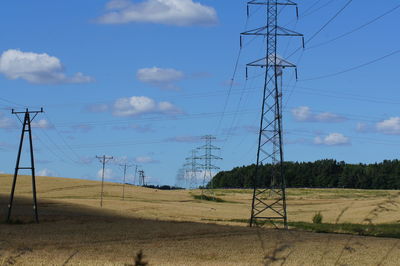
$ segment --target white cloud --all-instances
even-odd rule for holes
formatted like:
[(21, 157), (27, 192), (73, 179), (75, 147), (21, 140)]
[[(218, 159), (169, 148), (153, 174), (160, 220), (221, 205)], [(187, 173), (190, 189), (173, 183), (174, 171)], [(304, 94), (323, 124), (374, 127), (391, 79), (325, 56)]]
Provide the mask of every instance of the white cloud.
[(135, 3), (128, 0), (111, 0), (107, 5), (108, 12), (99, 18), (97, 21), (104, 24), (119, 24), (135, 22), (139, 22), (163, 24), (179, 26), (184, 26), (197, 25), (206, 26), (215, 25), (218, 21), (217, 13), (215, 9), (201, 4), (192, 0), (144, 0), (138, 3)]
[(297, 121), (302, 122), (328, 122), (332, 123), (337, 122), (341, 122), (346, 120), (346, 118), (336, 114), (328, 112), (315, 113), (311, 111), (311, 108), (307, 106), (299, 106), (301, 107), (293, 108), (292, 110), (292, 114)]
[(53, 171), (46, 168), (43, 169), (37, 172), (37, 176), (56, 176), (57, 174), (57, 173)]
[(79, 72), (72, 76), (67, 76), (61, 61), (57, 58), (44, 53), (40, 54), (31, 52), (25, 52), (13, 49), (9, 49), (0, 55), (0, 73), (4, 74), (8, 78), (13, 80), (22, 79), (34, 84), (52, 84), (75, 83), (82, 83), (93, 82), (92, 78)]
[(184, 78), (184, 73), (178, 70), (170, 68), (163, 68), (153, 67), (151, 68), (142, 68), (137, 71), (136, 76), (141, 82), (148, 83), (161, 88), (175, 90), (180, 89), (174, 84)]
[(16, 126), (16, 122), (15, 124), (14, 120), (10, 119), (11, 118), (5, 116), (4, 113), (0, 113), (0, 128), (5, 129), (15, 128)]
[(388, 119), (377, 123), (376, 126), (377, 131), (378, 131), (385, 134), (394, 135), (399, 135), (400, 133), (400, 117), (392, 117)]
[(149, 156), (138, 156), (140, 157), (136, 157), (135, 160), (136, 163), (142, 164), (157, 163), (158, 161)]
[(346, 145), (350, 144), (350, 139), (342, 134), (340, 133), (332, 133), (324, 137), (320, 137), (320, 136), (315, 137), (314, 142), (315, 144), (322, 145), (334, 146), (339, 145)]
[(178, 114), (182, 111), (171, 103), (167, 102), (157, 102), (149, 97), (141, 96), (132, 96), (134, 97), (124, 98), (119, 99), (115, 102), (114, 106), (113, 114), (116, 116), (134, 116), (154, 113), (169, 114)]
[(31, 127), (33, 128), (50, 129), (54, 128), (54, 124), (53, 126), (52, 124), (47, 121), (49, 120), (43, 119), (40, 120), (31, 122)]
[[(104, 178), (107, 179), (112, 179), (114, 177), (114, 173), (112, 169), (108, 168), (105, 168), (104, 171)], [(97, 173), (97, 177), (100, 178), (102, 178), (103, 170), (104, 169), (99, 169)]]

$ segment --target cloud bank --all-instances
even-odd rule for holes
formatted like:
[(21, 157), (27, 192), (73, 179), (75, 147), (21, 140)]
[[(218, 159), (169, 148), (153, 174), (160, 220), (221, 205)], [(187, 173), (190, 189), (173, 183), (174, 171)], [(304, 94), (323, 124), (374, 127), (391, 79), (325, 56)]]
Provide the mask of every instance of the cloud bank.
[(340, 133), (332, 133), (324, 137), (317, 136), (314, 140), (314, 144), (321, 145), (333, 146), (344, 145), (349, 145), (350, 143), (350, 139), (342, 134)]
[(113, 107), (113, 115), (125, 117), (126, 116), (137, 116), (147, 114), (157, 113), (162, 114), (177, 114), (181, 113), (181, 110), (171, 103), (166, 101), (158, 102), (148, 97), (142, 96), (134, 96), (127, 98), (121, 98), (116, 101)]
[(312, 112), (310, 107), (306, 106), (301, 106), (299, 107), (291, 109), (292, 113), (292, 114), (296, 121), (303, 122), (321, 122), (334, 123), (341, 122), (346, 120), (346, 118), (336, 114), (328, 112), (322, 112), (318, 113)]
[(142, 68), (137, 71), (136, 76), (141, 82), (153, 85), (153, 86), (160, 87), (164, 89), (175, 90), (180, 89), (174, 84), (184, 78), (184, 73), (178, 70), (170, 68), (163, 68), (153, 67), (151, 68)]
[(79, 72), (71, 76), (66, 76), (64, 67), (58, 58), (49, 55), (45, 53), (40, 54), (31, 52), (25, 52), (13, 49), (9, 49), (1, 54), (0, 59), (0, 73), (13, 80), (22, 79), (35, 84), (57, 84), (80, 83), (85, 83), (92, 82), (94, 79)]
[(201, 4), (192, 0), (145, 0), (137, 3), (127, 0), (112, 0), (106, 5), (107, 12), (96, 20), (98, 22), (104, 24), (111, 24), (140, 23), (152, 23), (179, 26), (190, 26), (194, 25), (203, 26), (208, 26), (215, 25), (218, 21), (217, 13), (215, 9)]

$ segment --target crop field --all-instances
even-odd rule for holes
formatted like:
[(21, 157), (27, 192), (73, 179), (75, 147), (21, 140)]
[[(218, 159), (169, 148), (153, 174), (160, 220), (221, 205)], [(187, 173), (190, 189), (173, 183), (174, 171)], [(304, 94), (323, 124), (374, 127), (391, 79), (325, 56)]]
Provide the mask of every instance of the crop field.
[[(288, 189), (288, 214), (292, 229), (288, 231), (265, 228), (247, 228), (251, 190), (216, 190), (215, 195), (221, 202), (198, 200), (199, 190), (164, 191), (125, 185), (125, 200), (122, 200), (122, 184), (105, 183), (103, 208), (100, 208), (100, 182), (75, 179), (44, 177), (37, 177), (38, 204), (40, 224), (33, 223), (30, 177), (21, 176), (18, 180), (11, 225), (4, 223), (11, 184), (11, 175), (0, 175), (0, 265), (134, 265), (138, 251), (143, 251), (144, 259), (150, 265), (343, 265), (396, 265), (399, 260), (400, 239), (394, 238), (364, 236), (371, 233), (371, 225), (394, 226), (400, 221), (399, 202), (399, 191), (327, 189)], [(347, 224), (365, 226), (363, 233), (340, 234), (311, 232), (307, 227), (299, 228), (298, 224), (312, 224), (312, 218), (318, 211), (323, 215), (323, 226)], [(340, 227), (337, 232), (347, 232), (345, 227)], [(324, 231), (322, 227), (318, 231)]]

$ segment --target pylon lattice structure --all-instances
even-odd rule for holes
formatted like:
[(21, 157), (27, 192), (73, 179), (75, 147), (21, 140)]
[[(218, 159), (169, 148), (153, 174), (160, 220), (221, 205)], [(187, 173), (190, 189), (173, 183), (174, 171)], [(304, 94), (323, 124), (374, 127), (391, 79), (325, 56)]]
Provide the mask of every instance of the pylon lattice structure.
[(202, 146), (197, 148), (199, 150), (204, 150), (204, 154), (194, 158), (198, 159), (203, 160), (204, 163), (200, 165), (204, 173), (203, 178), (202, 193), (203, 195), (205, 191), (212, 194), (212, 190), (214, 187), (213, 177), (212, 170), (216, 170), (220, 169), (220, 168), (212, 164), (213, 160), (221, 160), (223, 159), (219, 157), (212, 154), (213, 149), (214, 150), (220, 150), (220, 148), (213, 145), (212, 146), (212, 141), (217, 139), (215, 137), (211, 135), (206, 135), (201, 138), (205, 140), (205, 145)]
[[(296, 7), (296, 13), (298, 14), (297, 4), (291, 1), (281, 3), (276, 0), (254, 0), (247, 3), (247, 12), (249, 16), (251, 6), (256, 5), (266, 5), (267, 25), (259, 28), (241, 33), (241, 38), (246, 35), (261, 36), (265, 38), (266, 44), (266, 56), (246, 65), (246, 78), (248, 71), (248, 67), (265, 68), (264, 77), (262, 105), (258, 142), (257, 157), (255, 172), (253, 178), (253, 183), (254, 187), (251, 211), (250, 226), (262, 224), (266, 222), (270, 222), (276, 226), (281, 223), (287, 229), (286, 193), (286, 189), (283, 165), (284, 159), (283, 145), (282, 112), (282, 89), (280, 81), (282, 79), (283, 69), (287, 67), (295, 67), (297, 79), (297, 69), (295, 65), (277, 56), (278, 44), (278, 36), (298, 36), (303, 37), (302, 34), (278, 26), (279, 6), (292, 6)], [(267, 173), (261, 173), (261, 165), (271, 163), (271, 171)]]
[[(39, 111), (30, 111), (27, 109), (22, 112), (15, 112), (13, 108), (12, 113), (16, 115), (23, 125), (22, 130), (16, 163), (15, 171), (10, 196), (8, 207), (7, 222), (10, 222), (10, 220), (13, 204), (15, 189), (19, 170), (31, 170), (32, 182), (33, 203), (33, 207), (35, 219), (36, 222), (39, 223), (37, 203), (36, 190), (36, 182), (35, 171), (34, 154), (32, 136), (31, 123), (39, 113), (43, 113), (43, 108)], [(22, 152), (24, 138), (26, 133), (28, 133), (29, 140), (30, 154), (30, 167), (20, 167), (21, 154)], [(19, 116), (20, 114), (24, 114), (24, 120), (22, 121)], [(31, 114), (35, 115), (31, 119)]]
[(145, 179), (145, 174), (144, 170), (140, 170), (138, 171), (139, 175), (139, 185), (142, 186), (146, 186)]
[(197, 162), (198, 158), (197, 157), (198, 150), (194, 149), (191, 152), (191, 156), (186, 158), (186, 163), (183, 165), (188, 168), (186, 168), (186, 179), (188, 179), (188, 187), (190, 188), (194, 188), (197, 186), (198, 180), (198, 173), (201, 173), (201, 165)]
[(186, 179), (187, 172), (188, 170), (183, 167), (178, 169), (176, 177), (176, 181), (175, 185), (178, 187), (185, 187), (187, 184), (187, 177)]

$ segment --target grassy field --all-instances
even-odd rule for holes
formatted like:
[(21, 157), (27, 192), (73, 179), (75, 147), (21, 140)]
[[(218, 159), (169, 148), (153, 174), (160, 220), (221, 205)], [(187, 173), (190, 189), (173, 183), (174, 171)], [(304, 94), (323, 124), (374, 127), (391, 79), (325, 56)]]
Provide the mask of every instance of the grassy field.
[[(30, 178), (21, 176), (18, 181), (16, 193), (15, 210), (13, 214), (14, 224), (0, 223), (0, 265), (133, 265), (136, 253), (142, 250), (149, 265), (335, 265), (398, 265), (400, 239), (324, 233), (320, 234), (294, 229), (287, 231), (267, 229), (248, 228), (245, 223), (249, 217), (249, 206), (251, 198), (251, 190), (217, 190), (215, 194), (222, 201), (218, 202), (201, 200), (198, 196), (201, 191), (161, 191), (125, 185), (125, 200), (121, 200), (122, 184), (106, 183), (103, 208), (99, 208), (100, 182), (75, 179), (39, 177), (37, 182), (40, 224), (32, 223), (31, 185)], [(309, 189), (288, 189), (288, 214), (292, 227), (322, 232), (338, 232), (379, 235), (371, 233), (371, 224), (377, 225), (383, 231), (394, 232), (400, 219), (399, 206), (400, 200), (398, 191), (384, 191)], [(0, 219), (5, 220), (8, 196), (11, 186), (11, 176), (0, 175)], [(310, 222), (316, 212), (321, 212), (325, 224), (315, 225)], [(340, 226), (347, 223), (347, 227)]]

